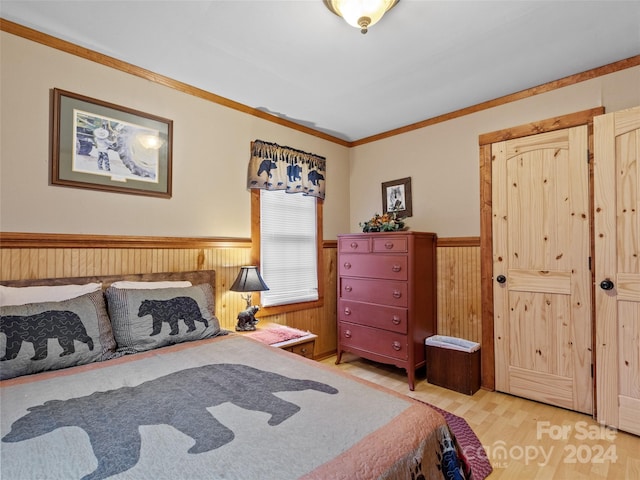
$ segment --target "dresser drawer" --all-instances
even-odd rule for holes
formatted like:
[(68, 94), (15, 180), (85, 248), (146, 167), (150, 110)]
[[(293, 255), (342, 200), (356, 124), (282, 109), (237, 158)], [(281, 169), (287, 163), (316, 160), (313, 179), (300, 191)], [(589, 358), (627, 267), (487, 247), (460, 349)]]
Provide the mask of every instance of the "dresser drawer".
[(408, 260), (406, 256), (402, 255), (373, 255), (341, 254), (339, 262), (339, 275), (346, 276), (376, 278), (395, 280), (408, 280)]
[(353, 237), (347, 237), (345, 238), (340, 238), (338, 248), (340, 253), (369, 253), (371, 250), (371, 245), (370, 238), (362, 237), (363, 238)]
[(408, 284), (405, 282), (385, 280), (373, 280), (344, 277), (339, 278), (340, 286), (340, 299), (365, 302), (397, 307), (408, 307)]
[(408, 238), (402, 236), (398, 237), (394, 236), (392, 237), (386, 237), (372, 238), (373, 242), (373, 252), (408, 252)]
[(408, 347), (407, 336), (395, 333), (364, 326), (353, 324), (346, 322), (339, 322), (339, 328), (340, 342), (342, 347), (348, 349), (349, 347), (397, 359), (404, 360), (408, 359)]
[(400, 307), (393, 307), (343, 300), (339, 300), (338, 305), (338, 320), (387, 330), (407, 334), (407, 327), (408, 309)]

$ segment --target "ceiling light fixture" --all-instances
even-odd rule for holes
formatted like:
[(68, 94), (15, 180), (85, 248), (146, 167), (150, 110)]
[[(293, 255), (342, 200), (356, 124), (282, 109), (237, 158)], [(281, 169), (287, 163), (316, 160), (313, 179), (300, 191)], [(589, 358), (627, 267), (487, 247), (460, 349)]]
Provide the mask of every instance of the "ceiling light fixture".
[(348, 24), (361, 29), (361, 34), (366, 34), (369, 28), (378, 22), (383, 16), (383, 15), (397, 4), (399, 0), (322, 0), (326, 7), (335, 14), (343, 18)]

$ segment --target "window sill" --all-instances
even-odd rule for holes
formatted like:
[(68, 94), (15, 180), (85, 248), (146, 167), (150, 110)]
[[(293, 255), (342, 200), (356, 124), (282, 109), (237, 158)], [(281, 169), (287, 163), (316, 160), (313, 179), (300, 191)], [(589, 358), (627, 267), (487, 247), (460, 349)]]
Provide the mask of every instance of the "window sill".
[(273, 306), (267, 307), (260, 307), (257, 318), (297, 311), (312, 309), (322, 307), (324, 303), (322, 296), (318, 300), (309, 302), (305, 302), (282, 305)]

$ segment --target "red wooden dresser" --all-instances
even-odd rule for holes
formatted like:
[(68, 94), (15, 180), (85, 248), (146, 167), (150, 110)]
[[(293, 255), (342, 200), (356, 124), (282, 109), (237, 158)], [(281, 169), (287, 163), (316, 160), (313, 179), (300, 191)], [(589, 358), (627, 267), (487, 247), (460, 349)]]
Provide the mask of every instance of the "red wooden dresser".
[(370, 233), (338, 235), (338, 342), (336, 363), (340, 363), (343, 352), (349, 352), (368, 359), (397, 366), (407, 370), (410, 390), (414, 390), (415, 370), (425, 364), (425, 338), (436, 334), (436, 233), (404, 231), (400, 232)]

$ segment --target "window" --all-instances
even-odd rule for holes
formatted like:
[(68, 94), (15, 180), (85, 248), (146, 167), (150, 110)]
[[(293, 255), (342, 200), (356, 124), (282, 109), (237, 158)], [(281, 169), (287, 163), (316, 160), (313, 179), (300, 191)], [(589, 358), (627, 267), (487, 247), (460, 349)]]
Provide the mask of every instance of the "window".
[(253, 190), (254, 200), (252, 204), (254, 255), (258, 255), (261, 274), (270, 290), (261, 293), (260, 303), (267, 314), (319, 306), (322, 299), (321, 263), (322, 229), (322, 200), (300, 194), (289, 194), (284, 191)]

